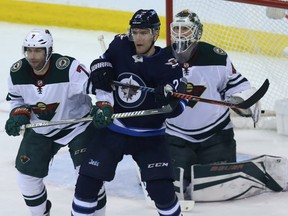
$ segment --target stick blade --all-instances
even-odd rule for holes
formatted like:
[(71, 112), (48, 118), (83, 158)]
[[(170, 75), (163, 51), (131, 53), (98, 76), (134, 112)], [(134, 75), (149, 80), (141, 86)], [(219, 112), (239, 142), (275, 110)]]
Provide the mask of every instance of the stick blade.
[(269, 88), (269, 86), (270, 84), (268, 79), (266, 79), (260, 88), (250, 97), (246, 100), (241, 103), (237, 104), (237, 108), (243, 109), (247, 109), (249, 108), (256, 103), (265, 95)]

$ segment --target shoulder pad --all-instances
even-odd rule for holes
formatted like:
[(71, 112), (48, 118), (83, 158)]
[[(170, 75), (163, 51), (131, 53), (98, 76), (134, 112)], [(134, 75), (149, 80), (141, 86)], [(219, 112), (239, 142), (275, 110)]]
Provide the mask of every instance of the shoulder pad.
[(208, 43), (203, 42), (199, 42), (197, 49), (197, 53), (196, 64), (199, 65), (226, 65), (227, 55), (227, 53), (222, 49), (218, 47)]
[(59, 54), (53, 54), (51, 60), (52, 58), (52, 62), (54, 62), (57, 69), (62, 70), (63, 70), (70, 66), (73, 60), (75, 60), (75, 58), (68, 56), (63, 56)]
[(129, 39), (128, 38), (128, 35), (126, 34), (119, 34), (115, 35), (115, 38), (120, 38), (121, 40), (125, 38)]
[(14, 73), (15, 72), (16, 72), (25, 67), (27, 66), (25, 65), (29, 65), (26, 59), (24, 58), (22, 59), (21, 59), (14, 63), (10, 68), (10, 72)]

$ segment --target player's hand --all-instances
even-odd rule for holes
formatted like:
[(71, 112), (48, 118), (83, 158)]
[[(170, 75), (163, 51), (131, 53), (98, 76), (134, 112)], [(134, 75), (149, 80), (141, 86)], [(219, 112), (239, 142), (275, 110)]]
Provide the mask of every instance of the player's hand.
[(10, 113), (9, 118), (6, 122), (5, 128), (6, 132), (9, 136), (16, 136), (20, 135), (20, 128), (22, 125), (29, 124), (30, 122), (31, 110), (29, 106), (19, 106), (21, 107), (14, 108)]
[(96, 59), (91, 63), (90, 68), (91, 72), (90, 79), (94, 88), (99, 89), (110, 92), (112, 91), (111, 83), (112, 79), (113, 81), (115, 76), (114, 71), (112, 65), (110, 62), (104, 59)]
[(173, 85), (171, 84), (167, 84), (165, 85), (161, 85), (155, 88), (154, 95), (155, 93), (155, 101), (158, 105), (163, 106), (168, 105), (173, 91), (175, 91), (175, 89)]
[(113, 119), (111, 118), (114, 112), (112, 107), (110, 103), (109, 102), (101, 101), (99, 102), (97, 102), (95, 106), (93, 106), (91, 111), (90, 114), (93, 118), (93, 122), (95, 127), (98, 128), (104, 128), (110, 125), (113, 121)]
[[(239, 115), (245, 117), (251, 117), (254, 123), (254, 126), (256, 126), (256, 122), (257, 124), (260, 119), (261, 115), (261, 102), (259, 101), (247, 109), (231, 109), (234, 111)], [(255, 93), (257, 89), (253, 87), (253, 88), (248, 89), (243, 91), (242, 92), (233, 94), (230, 100), (233, 103), (240, 103), (246, 100), (250, 97)]]

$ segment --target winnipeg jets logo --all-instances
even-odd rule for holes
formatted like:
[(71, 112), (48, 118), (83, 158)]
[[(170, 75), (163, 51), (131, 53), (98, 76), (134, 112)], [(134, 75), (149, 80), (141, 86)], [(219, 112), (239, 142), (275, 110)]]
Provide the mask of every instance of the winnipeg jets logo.
[(179, 64), (175, 58), (170, 58), (172, 59), (169, 59), (167, 63), (164, 64), (169, 65), (173, 66), (171, 67), (174, 68), (179, 65)]
[(135, 63), (139, 62), (143, 62), (143, 57), (138, 55), (133, 55), (132, 58), (133, 58)]
[[(123, 98), (127, 100), (126, 101), (132, 100), (132, 97), (136, 95), (138, 91), (137, 89), (130, 88), (123, 86), (119, 88), (121, 89), (121, 91), (123, 94)], [(131, 85), (133, 80), (131, 76), (127, 83), (125, 84), (127, 84)]]
[[(127, 108), (132, 108), (137, 107), (141, 104), (142, 104), (146, 97), (147, 93), (141, 91), (135, 88), (132, 88), (124, 86), (120, 86), (117, 88), (116, 95), (116, 99), (121, 106)], [(135, 74), (134, 74), (127, 72), (126, 73), (122, 73), (118, 78), (118, 80), (122, 83), (137, 86), (145, 86), (145, 84), (143, 80)]]
[[(119, 88), (119, 95), (121, 95), (122, 100), (126, 102), (133, 101), (137, 100), (139, 97), (141, 95), (136, 93), (141, 93), (139, 90), (123, 86), (122, 86), (120, 87)], [(139, 85), (134, 79), (133, 81), (133, 76), (131, 76), (127, 79), (125, 79), (120, 82), (131, 85)]]
[(118, 37), (122, 40), (127, 37), (127, 34), (119, 34), (115, 36)]

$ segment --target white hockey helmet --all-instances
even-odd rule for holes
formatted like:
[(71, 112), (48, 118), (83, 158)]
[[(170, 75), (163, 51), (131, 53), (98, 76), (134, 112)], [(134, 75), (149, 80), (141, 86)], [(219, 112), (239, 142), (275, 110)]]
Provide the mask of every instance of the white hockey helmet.
[(47, 29), (34, 29), (30, 31), (26, 36), (23, 43), (23, 52), (26, 57), (27, 57), (26, 52), (28, 47), (35, 48), (45, 48), (46, 52), (46, 60), (45, 58), (46, 63), (48, 62), (52, 54), (53, 48), (53, 39), (51, 34), (49, 30)]
[(172, 49), (173, 53), (176, 58), (180, 63), (184, 63), (187, 62), (194, 53), (196, 49), (195, 49), (202, 35), (203, 30), (203, 26), (200, 21), (196, 13), (192, 12), (187, 9), (176, 14), (173, 21), (170, 25), (171, 35)]

